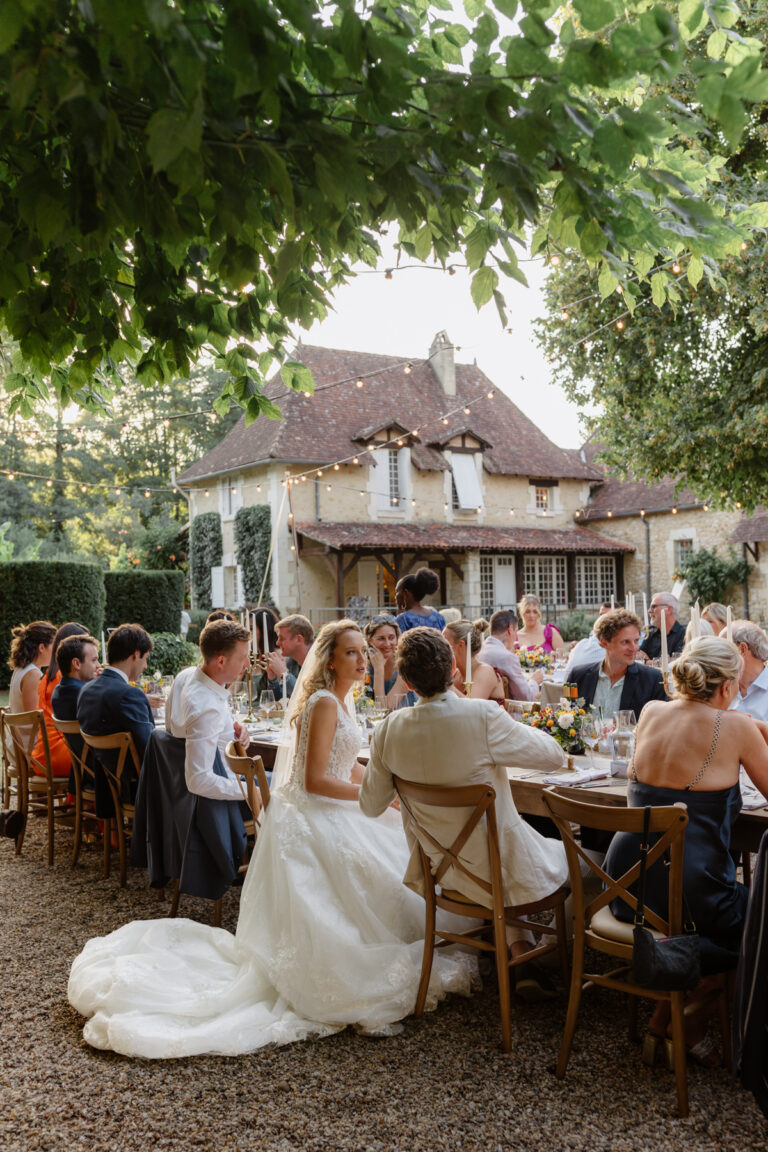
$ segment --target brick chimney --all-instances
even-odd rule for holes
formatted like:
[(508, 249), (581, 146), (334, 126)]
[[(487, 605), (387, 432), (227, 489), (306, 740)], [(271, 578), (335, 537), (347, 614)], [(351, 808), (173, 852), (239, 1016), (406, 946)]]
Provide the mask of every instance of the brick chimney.
[(456, 388), (454, 354), (454, 347), (445, 331), (441, 331), (436, 334), (431, 345), (429, 353), (431, 365), (440, 382), (444, 392), (447, 396), (456, 397)]

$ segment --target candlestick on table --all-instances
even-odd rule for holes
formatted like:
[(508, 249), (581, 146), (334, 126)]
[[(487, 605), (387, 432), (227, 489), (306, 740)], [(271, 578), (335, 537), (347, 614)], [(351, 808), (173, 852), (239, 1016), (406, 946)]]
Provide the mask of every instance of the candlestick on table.
[(611, 593), (611, 610), (615, 610), (615, 595)]
[(262, 618), (263, 628), (263, 655), (268, 656), (270, 652), (268, 638), (268, 633), (267, 616), (265, 612)]
[(701, 635), (701, 622), (698, 598), (692, 608), (691, 617), (691, 629), (692, 639), (698, 639)]
[(664, 608), (660, 609), (660, 627), (661, 649), (661, 670), (663, 679), (666, 687), (668, 672), (668, 654), (667, 641), (666, 612)]
[(646, 594), (644, 590), (642, 594), (643, 598), (643, 622), (646, 633), (648, 632), (650, 627)]
[(101, 634), (101, 660), (102, 666), (107, 666), (107, 652), (104, 632), (102, 629)]
[(470, 696), (471, 692), (472, 680), (471, 655), (471, 632), (467, 634), (467, 638), (465, 642), (466, 648), (465, 675), (465, 687), (466, 695)]
[(258, 654), (258, 647), (255, 615), (251, 615), (251, 645), (252, 655), (255, 656)]
[(730, 604), (726, 608), (726, 639), (730, 642), (732, 642), (732, 610)]

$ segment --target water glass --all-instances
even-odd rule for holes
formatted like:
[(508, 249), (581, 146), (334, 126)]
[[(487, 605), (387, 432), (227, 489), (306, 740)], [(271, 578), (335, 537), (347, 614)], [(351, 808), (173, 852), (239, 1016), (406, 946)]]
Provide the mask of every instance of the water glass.
[(266, 721), (270, 720), (275, 708), (275, 698), (273, 690), (268, 689), (261, 692), (259, 703), (261, 718)]

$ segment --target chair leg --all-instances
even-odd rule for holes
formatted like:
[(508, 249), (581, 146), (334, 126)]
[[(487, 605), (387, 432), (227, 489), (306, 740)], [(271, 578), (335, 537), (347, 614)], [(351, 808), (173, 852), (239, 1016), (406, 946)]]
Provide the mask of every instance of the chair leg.
[(568, 1063), (578, 1015), (582, 990), (584, 958), (583, 941), (580, 947), (575, 940), (571, 969), (571, 975), (567, 1013), (556, 1071), (557, 1078), (564, 1078)]
[(126, 887), (127, 883), (127, 858), (125, 828), (121, 811), (117, 812), (115, 819), (117, 831), (119, 857), (120, 879), (120, 887)]
[(425, 932), (421, 974), (414, 1012), (415, 1017), (421, 1017), (424, 1011), (433, 961), (434, 950), (435, 916), (435, 901), (429, 899), (429, 892), (424, 899), (426, 903)]
[(215, 901), (214, 908), (214, 926), (221, 927), (222, 919), (222, 911), (223, 899), (220, 898)]
[(103, 820), (103, 878), (109, 878), (111, 867), (111, 838), (112, 822), (110, 817)]
[(511, 1052), (511, 1018), (510, 971), (506, 938), (506, 928), (504, 916), (494, 919), (494, 939), (502, 1033), (503, 1049), (505, 1053)]
[(723, 1065), (730, 1070), (732, 1062), (731, 1034), (730, 1021), (729, 1000), (727, 990), (724, 986), (718, 998), (719, 1019), (722, 1037), (723, 1057)]
[(557, 932), (558, 948), (560, 958), (561, 968), (565, 985), (568, 986), (570, 978), (570, 968), (568, 952), (568, 942), (566, 936), (566, 918), (564, 904), (560, 903), (555, 910), (555, 923)]
[(175, 881), (171, 907), (170, 912), (170, 917), (174, 918), (177, 916), (180, 892), (179, 889), (179, 881), (178, 877)]
[(684, 1019), (684, 998), (681, 992), (670, 992), (673, 1062), (679, 1115), (682, 1119), (688, 1116), (688, 1098)]
[(29, 798), (26, 777), (21, 771), (17, 779), (17, 789), (18, 809), (23, 812), (24, 818), (21, 830), (16, 839), (15, 851), (17, 856), (21, 854), (23, 842), (25, 837), (26, 827), (29, 816)]
[(47, 793), (47, 824), (48, 846), (48, 866), (52, 868), (54, 860), (54, 801), (52, 787), (49, 782)]
[(75, 818), (74, 837), (71, 866), (74, 868), (78, 861), (81, 846), (82, 836), (82, 789), (81, 778), (79, 774), (75, 772)]

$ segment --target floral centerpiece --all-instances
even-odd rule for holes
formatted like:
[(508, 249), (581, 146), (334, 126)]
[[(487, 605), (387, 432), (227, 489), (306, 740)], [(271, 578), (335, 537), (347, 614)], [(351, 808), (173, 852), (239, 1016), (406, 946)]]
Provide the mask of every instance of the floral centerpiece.
[(534, 671), (538, 669), (542, 669), (546, 672), (550, 672), (554, 664), (554, 654), (550, 652), (546, 652), (542, 646), (538, 646), (530, 648), (517, 648), (516, 653), (524, 671)]
[(585, 747), (581, 734), (581, 727), (586, 712), (583, 698), (566, 704), (543, 706), (537, 711), (532, 710), (522, 715), (522, 722), (527, 725), (542, 730), (550, 735), (571, 755), (584, 754)]

